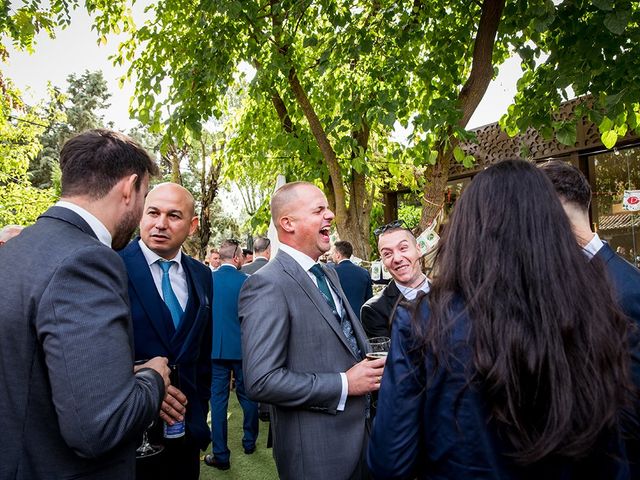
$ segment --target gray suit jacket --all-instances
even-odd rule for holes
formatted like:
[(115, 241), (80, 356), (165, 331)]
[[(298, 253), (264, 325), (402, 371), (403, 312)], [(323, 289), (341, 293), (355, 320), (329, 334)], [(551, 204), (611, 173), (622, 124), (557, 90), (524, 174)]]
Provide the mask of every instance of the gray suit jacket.
[(164, 389), (160, 375), (148, 369), (134, 376), (131, 328), (125, 267), (117, 253), (99, 242), (86, 222), (71, 210), (52, 206), (38, 221), (0, 249), (0, 282), (3, 298), (0, 322), (0, 431), (3, 439), (0, 479), (61, 479), (65, 478), (132, 479), (135, 474), (135, 449), (141, 433), (157, 414)]
[[(294, 259), (280, 250), (274, 260), (247, 279), (240, 294), (239, 311), (242, 332), (243, 366), (247, 393), (254, 400), (271, 404), (274, 455), (280, 479), (322, 479), (345, 480), (355, 471), (361, 457), (367, 426), (365, 397), (348, 397), (345, 410), (337, 411), (341, 390), (340, 372), (345, 372), (359, 361), (350, 349), (339, 324), (316, 285)], [(325, 268), (327, 277), (340, 296), (353, 325), (355, 335), (362, 351), (366, 352), (368, 348), (366, 337), (361, 325), (349, 306), (336, 274), (332, 269)]]
[(242, 272), (250, 275), (255, 273), (264, 266), (268, 263), (268, 260), (264, 258), (257, 258), (252, 262), (243, 266), (241, 269)]

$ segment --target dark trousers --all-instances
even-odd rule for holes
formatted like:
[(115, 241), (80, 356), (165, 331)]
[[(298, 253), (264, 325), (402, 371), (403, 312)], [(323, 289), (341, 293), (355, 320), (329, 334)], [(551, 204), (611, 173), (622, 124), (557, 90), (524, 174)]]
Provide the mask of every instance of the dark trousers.
[(235, 388), (237, 397), (243, 412), (243, 449), (254, 449), (258, 433), (259, 416), (257, 403), (248, 399), (245, 391), (241, 360), (217, 360), (212, 360), (211, 409), (212, 452), (217, 460), (224, 462), (229, 462), (230, 452), (227, 446), (227, 416), (231, 371), (235, 379)]
[(160, 480), (165, 479), (198, 480), (200, 473), (200, 450), (187, 431), (184, 437), (176, 439), (171, 439), (157, 438), (157, 434), (152, 436), (151, 443), (157, 443), (164, 446), (164, 450), (159, 454), (149, 457), (136, 460), (136, 480)]

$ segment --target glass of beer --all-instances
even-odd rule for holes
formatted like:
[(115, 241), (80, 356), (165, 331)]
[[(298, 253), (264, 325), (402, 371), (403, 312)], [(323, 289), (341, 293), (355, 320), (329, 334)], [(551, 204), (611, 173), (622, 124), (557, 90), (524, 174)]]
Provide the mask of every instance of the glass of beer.
[(369, 339), (370, 351), (365, 355), (368, 359), (372, 360), (386, 357), (388, 353), (390, 346), (390, 337), (374, 337)]

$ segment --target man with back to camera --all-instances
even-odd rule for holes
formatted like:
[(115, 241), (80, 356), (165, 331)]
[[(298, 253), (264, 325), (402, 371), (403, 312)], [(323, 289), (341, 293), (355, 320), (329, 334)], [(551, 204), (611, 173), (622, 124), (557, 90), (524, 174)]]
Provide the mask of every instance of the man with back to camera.
[[(587, 179), (579, 169), (567, 162), (555, 160), (543, 163), (541, 167), (553, 185), (570, 222), (577, 241), (586, 256), (591, 259), (598, 259), (604, 263), (617, 297), (620, 308), (624, 313), (636, 326), (630, 339), (632, 358), (632, 376), (636, 387), (640, 389), (640, 341), (638, 329), (640, 325), (640, 270), (615, 253), (607, 243), (602, 241), (597, 233), (593, 232), (589, 216), (589, 209), (592, 198), (591, 188)], [(635, 419), (630, 419), (628, 436), (632, 439), (627, 443), (628, 456), (632, 461), (631, 466), (632, 478), (640, 478), (640, 426), (637, 421), (640, 414), (640, 402), (637, 403)]]
[(353, 253), (353, 248), (350, 242), (346, 241), (336, 241), (331, 257), (335, 263), (335, 269), (340, 280), (340, 283), (356, 316), (360, 319), (360, 312), (363, 304), (373, 296), (371, 276), (367, 270), (354, 264), (350, 259)]
[(250, 263), (242, 266), (242, 272), (251, 275), (267, 264), (271, 256), (271, 243), (269, 239), (265, 237), (258, 237), (254, 240), (253, 247), (253, 261)]
[(363, 455), (369, 432), (368, 393), (378, 389), (385, 360), (365, 360), (368, 344), (360, 322), (347, 306), (347, 300), (335, 272), (317, 263), (318, 257), (330, 248), (329, 232), (334, 215), (329, 209), (326, 197), (315, 185), (305, 182), (293, 182), (280, 187), (271, 199), (271, 212), (281, 245), (275, 258), (246, 280), (240, 294), (239, 309), (242, 335), (243, 367), (247, 392), (251, 399), (271, 404), (274, 455), (279, 475), (283, 479), (359, 479), (368, 477)]
[[(130, 311), (126, 285), (126, 270), (115, 250), (126, 245), (140, 218), (150, 176), (158, 173), (157, 167), (145, 150), (126, 135), (100, 129), (83, 132), (67, 141), (60, 154), (62, 198), (32, 225), (0, 249), (0, 279), (4, 292), (3, 314), (0, 318), (0, 379), (0, 407), (4, 413), (0, 421), (0, 430), (5, 439), (0, 464), (0, 479), (48, 480), (54, 478), (133, 479), (135, 474), (135, 448), (141, 434), (157, 414), (169, 381), (168, 359), (157, 357), (136, 368), (135, 375)], [(34, 256), (34, 251), (48, 254)]]
[(230, 469), (230, 452), (227, 442), (227, 423), (229, 388), (232, 373), (235, 380), (235, 391), (243, 413), (243, 436), (242, 441), (244, 453), (249, 455), (255, 452), (258, 433), (258, 405), (247, 397), (244, 384), (242, 365), (242, 356), (238, 310), (238, 298), (240, 290), (248, 275), (238, 270), (242, 264), (243, 251), (236, 240), (227, 240), (220, 246), (221, 266), (213, 275), (214, 300), (213, 309), (213, 338), (211, 354), (211, 366), (212, 372), (211, 397), (212, 453), (204, 458), (206, 464), (221, 470)]
[[(186, 188), (174, 183), (163, 183), (152, 189), (147, 196), (140, 225), (140, 237), (133, 240), (120, 254), (127, 268), (133, 322), (136, 360), (140, 360), (159, 355), (166, 356), (173, 367), (179, 384), (169, 388), (167, 397), (175, 401), (163, 403), (160, 413), (160, 419), (149, 432), (151, 443), (163, 444), (165, 450), (154, 456), (136, 461), (137, 480), (164, 478), (198, 479), (200, 471), (200, 451), (207, 449), (211, 433), (207, 424), (208, 404), (210, 393), (211, 369), (209, 356), (211, 345), (211, 303), (212, 295), (211, 272), (206, 266), (184, 253), (181, 248), (188, 237), (196, 231), (198, 223), (193, 196)], [(165, 424), (170, 425), (165, 433)]]
[(414, 235), (404, 227), (402, 221), (396, 221), (379, 228), (375, 232), (378, 237), (378, 249), (382, 262), (389, 272), (393, 279), (383, 290), (380, 294), (367, 301), (363, 306), (361, 312), (361, 318), (363, 326), (369, 338), (382, 336), (390, 338), (391, 323), (397, 307), (402, 299), (413, 300), (420, 291), (427, 293), (429, 289), (428, 279), (421, 269), (420, 260), (422, 253)]

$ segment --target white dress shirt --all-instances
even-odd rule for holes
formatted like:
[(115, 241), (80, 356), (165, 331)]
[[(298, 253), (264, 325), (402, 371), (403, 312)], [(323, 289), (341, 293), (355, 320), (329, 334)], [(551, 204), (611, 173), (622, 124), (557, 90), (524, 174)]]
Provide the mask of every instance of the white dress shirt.
[[(317, 287), (317, 279), (315, 276), (310, 270), (317, 262), (307, 255), (285, 244), (280, 244), (279, 248), (292, 257), (307, 273)], [(346, 373), (340, 372), (342, 384), (342, 388), (340, 400), (336, 410), (343, 411), (345, 407), (348, 394), (348, 383)], [(342, 318), (344, 311), (340, 297), (339, 297), (331, 286), (331, 282), (327, 281), (328, 286), (339, 314)]]
[[(181, 263), (181, 251), (179, 250), (175, 257), (169, 260), (175, 262), (170, 265), (169, 275), (171, 286), (183, 311), (186, 310), (188, 299), (188, 287), (186, 275)], [(161, 259), (165, 260), (147, 247), (142, 240), (139, 240), (139, 245), (150, 269), (156, 288), (161, 298), (165, 299), (162, 292), (162, 277), (163, 273), (162, 268), (158, 265), (157, 261)]]
[(417, 296), (418, 292), (422, 291), (426, 293), (430, 292), (430, 285), (429, 281), (426, 277), (424, 281), (419, 287), (412, 288), (401, 285), (396, 282), (396, 286), (397, 286), (401, 293), (406, 299), (410, 301), (414, 300)]
[(599, 237), (597, 233), (595, 233), (594, 236), (588, 244), (583, 247), (583, 251), (588, 258), (592, 259), (603, 246), (604, 245), (602, 241)]
[(103, 223), (92, 214), (85, 209), (71, 202), (60, 200), (54, 205), (71, 210), (80, 216), (89, 225), (100, 242), (111, 248), (112, 246), (112, 237), (110, 233)]

